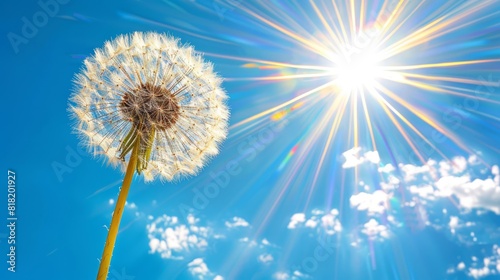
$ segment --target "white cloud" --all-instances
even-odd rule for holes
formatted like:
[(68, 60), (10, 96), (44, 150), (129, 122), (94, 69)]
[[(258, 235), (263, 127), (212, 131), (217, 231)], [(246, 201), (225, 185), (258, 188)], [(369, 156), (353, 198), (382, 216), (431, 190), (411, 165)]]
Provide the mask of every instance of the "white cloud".
[(452, 170), (453, 174), (458, 174), (464, 172), (467, 168), (467, 159), (464, 159), (466, 158), (459, 156), (461, 157), (454, 157), (452, 160)]
[(258, 242), (255, 240), (251, 240), (247, 237), (243, 237), (245, 238), (241, 238), (237, 240), (242, 243), (247, 243), (249, 247), (257, 247), (263, 249), (261, 248), (272, 247), (278, 247), (274, 244), (273, 244), (270, 242), (265, 238)]
[(377, 151), (369, 151), (364, 154), (364, 156), (365, 160), (372, 163), (376, 164), (380, 163), (380, 157)]
[(378, 190), (371, 194), (363, 192), (357, 194), (350, 197), (350, 201), (351, 207), (355, 207), (358, 211), (367, 211), (369, 215), (377, 214), (381, 214), (387, 210), (388, 204), (388, 195), (384, 191)]
[(273, 274), (273, 279), (280, 280), (286, 280), (290, 279), (290, 275), (288, 273), (284, 272), (275, 272), (277, 273)]
[(385, 239), (389, 238), (389, 231), (387, 227), (383, 225), (381, 225), (374, 219), (370, 219), (364, 226), (361, 232), (367, 236), (370, 240), (381, 239)]
[(301, 271), (296, 270), (293, 272), (293, 276), (299, 279), (306, 278), (310, 278), (310, 276), (306, 274), (299, 272)]
[(363, 163), (364, 159), (359, 154), (361, 150), (361, 148), (360, 147), (356, 147), (344, 152), (342, 155), (344, 156), (345, 160), (345, 161), (342, 167), (345, 168), (351, 168), (359, 165)]
[[(194, 215), (190, 214), (187, 216), (187, 220), (188, 224), (192, 225), (197, 223), (200, 220), (196, 218), (195, 219)], [(177, 219), (176, 217), (173, 218)]]
[(289, 230), (290, 229), (295, 229), (298, 224), (306, 222), (305, 221), (305, 214), (303, 213), (297, 213), (292, 216), (290, 221), (288, 225)]
[(207, 266), (202, 258), (196, 258), (188, 264), (188, 268), (190, 272), (193, 276), (197, 277), (200, 279), (202, 279), (210, 272)]
[(342, 230), (342, 227), (340, 222), (338, 219), (338, 210), (334, 209), (333, 208), (330, 212), (325, 215), (324, 214), (321, 218), (321, 226), (327, 234), (332, 235)]
[(133, 202), (131, 203), (126, 202), (125, 206), (126, 204), (126, 208), (127, 207), (131, 209), (137, 209), (137, 205), (134, 203)]
[(187, 218), (187, 223), (185, 224), (180, 223), (178, 217), (164, 215), (152, 221), (147, 227), (149, 241), (150, 253), (158, 253), (162, 258), (183, 259), (185, 254), (193, 250), (200, 251), (204, 251), (208, 246), (208, 241), (210, 228), (196, 225), (200, 221), (190, 214)]
[(395, 171), (395, 167), (391, 164), (387, 164), (382, 167), (379, 167), (378, 170), (379, 172), (386, 173), (390, 173), (394, 171)]
[(482, 180), (483, 179), (475, 179), (474, 181), (470, 181), (470, 177), (467, 175), (458, 177), (450, 176), (440, 178), (435, 184), (438, 189), (438, 195), (443, 196), (449, 196), (453, 195), (457, 197), (461, 206), (468, 209), (477, 208), (482, 208), (490, 210), (500, 215), (500, 187), (494, 180), (490, 178)]
[(489, 268), (485, 266), (481, 268), (470, 268), (469, 271), (468, 275), (476, 279), (485, 277), (489, 275), (490, 275), (491, 272)]
[(500, 247), (497, 245), (493, 245), (492, 248), (491, 253), (486, 253), (480, 258), (473, 256), (470, 258), (471, 262), (467, 262), (461, 261), (456, 267), (456, 272), (453, 268), (449, 270), (453, 273), (464, 273), (473, 278), (478, 279), (494, 275), (497, 277), (495, 279), (499, 278), (500, 270)]
[(288, 225), (288, 229), (293, 229), (301, 227), (312, 228), (316, 228), (319, 232), (320, 230), (329, 235), (332, 235), (342, 230), (342, 226), (338, 218), (339, 213), (337, 209), (333, 209), (324, 215), (324, 211), (316, 209), (311, 211), (311, 216), (306, 219), (306, 215), (303, 213), (297, 213), (292, 216)]
[(216, 275), (212, 272), (210, 270), (202, 258), (197, 258), (188, 263), (188, 269), (191, 274), (196, 278), (201, 280), (205, 279), (222, 280), (224, 279), (221, 275)]
[[(486, 209), (494, 212), (500, 216), (500, 169), (495, 165), (490, 169), (491, 175), (489, 178), (477, 178), (472, 180), (473, 175), (468, 170), (468, 166), (472, 164), (475, 160), (471, 156), (468, 160), (463, 157), (455, 157), (450, 161), (442, 161), (437, 164), (439, 167), (438, 173), (428, 166), (436, 165), (431, 162), (423, 166), (417, 166), (409, 164), (402, 166), (405, 173), (405, 183), (412, 183), (409, 189), (412, 193), (427, 200), (435, 200), (440, 198), (453, 197), (457, 198), (461, 207), (465, 209)], [(415, 174), (434, 174), (436, 181), (430, 179), (424, 180), (416, 180)]]
[[(500, 169), (498, 165), (493, 165), (490, 170), (484, 166), (476, 155), (467, 158), (460, 156), (441, 161), (430, 159), (422, 165), (399, 163), (397, 167), (385, 163), (369, 152), (363, 154), (362, 148), (355, 148), (343, 153), (345, 160), (343, 168), (349, 168), (364, 164), (358, 175), (358, 182), (364, 182), (360, 186), (366, 189), (349, 197), (352, 208), (365, 212), (360, 217), (367, 217), (360, 226), (353, 229), (351, 244), (358, 248), (363, 239), (376, 240), (383, 240), (399, 232), (395, 227), (411, 227), (419, 230), (429, 225), (445, 234), (448, 238), (468, 246), (482, 246), (474, 252), (482, 251), (485, 244), (499, 243), (500, 235), (496, 218), (490, 219), (492, 212), (500, 216)], [(492, 255), (471, 259), (462, 258), (461, 262), (449, 269), (448, 273), (463, 273), (472, 278), (494, 277), (500, 279), (500, 249), (495, 245), (499, 252)], [(319, 219), (305, 216), (304, 224), (296, 223), (296, 227), (319, 227)], [(366, 167), (377, 170), (383, 179), (377, 187), (378, 178), (374, 179), (370, 172), (365, 172)], [(379, 160), (379, 166), (371, 165)]]
[(310, 212), (315, 216), (318, 216), (324, 214), (324, 211), (319, 209), (314, 209)]
[(366, 162), (370, 162), (376, 164), (380, 163), (380, 158), (378, 152), (376, 151), (369, 151), (365, 153), (362, 155), (360, 154), (361, 150), (361, 148), (360, 147), (356, 147), (344, 152), (342, 155), (344, 156), (345, 160), (344, 164), (341, 166), (344, 168), (350, 168), (358, 166)]
[(494, 176), (494, 179), (493, 179), (496, 185), (500, 185), (500, 168), (496, 165), (494, 165), (491, 170), (491, 172)]
[(318, 221), (312, 218), (310, 219), (308, 219), (305, 224), (305, 227), (314, 228), (317, 226), (318, 222)]
[(394, 190), (398, 187), (399, 187), (400, 181), (398, 178), (393, 175), (389, 175), (388, 178), (387, 183), (385, 182), (381, 182), (380, 185), (381, 189), (386, 192), (390, 192)]
[(435, 189), (433, 186), (429, 185), (417, 186), (413, 185), (409, 187), (410, 192), (419, 196), (422, 198), (430, 200), (434, 200), (436, 197)]
[(453, 235), (454, 233), (455, 235), (455, 231), (459, 224), (459, 218), (455, 216), (451, 216), (450, 219), (449, 224), (448, 224), (450, 229)]
[(304, 279), (309, 278), (309, 276), (300, 272), (301, 271), (296, 270), (291, 274), (290, 274), (287, 272), (277, 272), (274, 274), (273, 275), (273, 279), (278, 280), (293, 280)]
[(232, 221), (226, 221), (225, 223), (226, 227), (230, 228), (239, 227), (248, 227), (249, 225), (249, 223), (245, 220), (242, 218), (238, 217), (234, 217), (233, 216)]
[(404, 175), (404, 179), (406, 182), (411, 181), (415, 179), (417, 175), (427, 173), (431, 170), (430, 169), (429, 165), (420, 166), (416, 166), (411, 164), (403, 164), (405, 165), (400, 165), (400, 169), (401, 169)]
[(268, 264), (274, 261), (274, 259), (272, 255), (265, 253), (258, 256), (258, 261), (264, 264)]

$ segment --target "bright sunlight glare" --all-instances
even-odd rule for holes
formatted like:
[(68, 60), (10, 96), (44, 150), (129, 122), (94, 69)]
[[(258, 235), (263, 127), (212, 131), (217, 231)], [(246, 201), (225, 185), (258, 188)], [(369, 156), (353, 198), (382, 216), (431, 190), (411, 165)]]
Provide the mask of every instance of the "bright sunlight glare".
[(378, 65), (377, 54), (374, 50), (367, 50), (365, 51), (356, 53), (344, 56), (335, 68), (336, 75), (335, 76), (338, 80), (338, 86), (342, 93), (347, 94), (355, 93), (358, 90), (372, 86), (376, 80), (381, 74), (381, 70)]

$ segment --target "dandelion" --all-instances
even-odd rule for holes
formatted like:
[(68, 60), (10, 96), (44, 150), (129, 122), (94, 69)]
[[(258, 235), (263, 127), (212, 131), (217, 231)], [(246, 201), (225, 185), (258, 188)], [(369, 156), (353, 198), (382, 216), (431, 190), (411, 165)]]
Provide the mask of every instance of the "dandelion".
[(76, 88), (71, 100), (70, 110), (77, 122), (76, 131), (95, 155), (104, 155), (110, 164), (122, 167), (126, 172), (116, 205), (101, 261), (97, 279), (106, 279), (120, 221), (131, 181), (135, 173), (143, 174), (146, 182), (158, 177), (169, 181), (184, 175), (193, 175), (197, 173), (209, 157), (218, 154), (218, 145), (226, 138), (229, 113), (225, 103), (226, 93), (220, 86), (221, 80), (213, 71), (211, 64), (204, 62), (200, 54), (189, 46), (181, 46), (178, 40), (161, 34), (136, 32), (131, 35), (121, 35), (112, 41), (106, 42), (104, 48), (95, 50), (95, 54), (84, 61), (84, 69), (75, 77)]

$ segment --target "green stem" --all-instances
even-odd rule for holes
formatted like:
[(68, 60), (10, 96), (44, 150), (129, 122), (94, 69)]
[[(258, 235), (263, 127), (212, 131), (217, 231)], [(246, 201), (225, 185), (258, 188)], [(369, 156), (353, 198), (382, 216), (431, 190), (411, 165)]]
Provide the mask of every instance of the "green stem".
[(99, 269), (98, 274), (96, 280), (106, 280), (108, 273), (113, 251), (122, 215), (124, 210), (127, 197), (130, 187), (131, 182), (134, 175), (137, 164), (137, 161), (140, 143), (140, 138), (138, 135), (135, 140), (134, 146), (128, 163), (127, 169), (113, 214), (112, 219), (101, 260)]

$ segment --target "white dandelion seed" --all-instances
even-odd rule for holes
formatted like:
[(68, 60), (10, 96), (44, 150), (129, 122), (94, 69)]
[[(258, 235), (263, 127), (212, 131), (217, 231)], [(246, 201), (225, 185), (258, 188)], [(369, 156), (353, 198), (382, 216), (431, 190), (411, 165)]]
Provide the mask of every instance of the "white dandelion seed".
[(139, 136), (141, 140), (136, 171), (143, 174), (146, 180), (150, 180), (158, 176), (170, 180), (180, 175), (197, 173), (209, 157), (218, 154), (218, 144), (226, 138), (229, 113), (225, 103), (226, 93), (220, 86), (221, 80), (213, 71), (211, 64), (203, 61), (202, 57), (189, 46), (180, 46), (178, 40), (161, 34), (137, 32), (131, 35), (121, 35), (112, 41), (106, 42), (104, 48), (95, 50), (95, 55), (84, 61), (85, 67), (76, 77), (76, 89), (71, 99), (73, 103), (70, 108), (77, 122), (77, 130), (89, 148), (96, 154), (104, 154), (111, 164), (125, 166), (130, 157), (135, 141)]
[(226, 138), (229, 113), (225, 103), (226, 94), (220, 86), (221, 80), (213, 71), (211, 64), (204, 62), (200, 54), (196, 53), (192, 47), (179, 45), (179, 41), (171, 37), (154, 33), (141, 33), (137, 32), (131, 35), (123, 35), (105, 44), (104, 48), (95, 50), (95, 54), (84, 61), (85, 67), (76, 77), (76, 89), (71, 99), (70, 110), (77, 121), (76, 129), (87, 145), (96, 155), (103, 154), (111, 164), (126, 166), (126, 173), (116, 202), (97, 277), (98, 280), (106, 280), (122, 214), (132, 179), (135, 173), (143, 173), (146, 180), (151, 180), (157, 176), (169, 180), (181, 175), (195, 174), (209, 157), (218, 153), (218, 144)]

